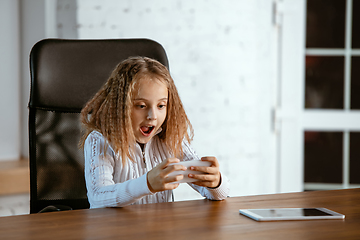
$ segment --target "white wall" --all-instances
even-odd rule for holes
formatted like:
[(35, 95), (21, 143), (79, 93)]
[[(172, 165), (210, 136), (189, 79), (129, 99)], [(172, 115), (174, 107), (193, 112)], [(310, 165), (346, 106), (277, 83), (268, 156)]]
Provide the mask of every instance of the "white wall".
[(55, 16), (56, 22), (56, 37), (61, 38), (74, 39), (78, 38), (77, 25), (77, 1), (71, 0), (56, 0), (56, 18)]
[[(231, 196), (270, 193), (276, 192), (279, 170), (276, 157), (276, 138), (272, 128), (272, 110), (276, 100), (277, 58), (277, 29), (273, 23), (273, 0), (256, 0), (252, 1), (240, 0), (207, 0), (189, 1), (175, 0), (171, 1), (163, 0), (142, 1), (138, 0), (76, 0), (19, 0), (21, 16), (21, 91), (12, 106), (16, 106), (19, 100), (21, 114), (12, 112), (21, 116), (21, 153), (27, 157), (28, 151), (27, 123), (29, 88), (29, 79), (28, 58), (31, 47), (39, 40), (46, 37), (81, 38), (151, 38), (161, 43), (166, 50), (170, 63), (170, 69), (195, 130), (195, 137), (193, 145), (199, 155), (216, 155), (221, 165), (221, 171), (231, 179)], [(180, 200), (198, 197), (183, 184), (176, 192), (176, 199)], [(12, 132), (7, 129), (1, 131), (0, 144), (8, 139), (4, 133)], [(14, 145), (19, 148), (19, 141), (13, 140)], [(6, 81), (13, 89), (17, 88)], [(5, 119), (2, 114), (1, 121)]]
[(0, 40), (0, 110), (0, 160), (15, 160), (19, 158), (20, 154), (20, 89), (20, 37), (19, 18), (20, 14), (19, 9), (19, 4), (17, 0), (0, 0), (0, 31), (1, 35)]
[(52, 37), (77, 38), (76, 19), (76, 0), (0, 0), (0, 30), (1, 34), (0, 41), (0, 114), (0, 161), (7, 160), (18, 160), (20, 156), (28, 157), (28, 106), (30, 87), (29, 56), (31, 49), (36, 42), (42, 39)]
[(21, 33), (21, 76), (21, 94), (20, 99), (21, 121), (22, 132), (21, 139), (21, 155), (27, 157), (29, 153), (28, 152), (29, 139), (28, 138), (28, 107), (30, 88), (29, 54), (33, 45), (38, 41), (46, 37), (46, 26), (45, 22), (46, 17), (45, 14), (46, 4), (45, 4), (47, 0), (20, 0), (20, 9), (21, 17), (20, 15)]
[(19, 0), (20, 15), (19, 19), (20, 23), (20, 29), (21, 41), (20, 45), (21, 53), (21, 62), (20, 71), (18, 69), (15, 71), (21, 73), (20, 105), (21, 119), (21, 137), (20, 142), (21, 148), (19, 154), (27, 158), (29, 154), (28, 145), (28, 107), (30, 88), (29, 53), (34, 44), (40, 40), (46, 38), (77, 38), (76, 23), (76, 1), (74, 0)]
[[(199, 155), (215, 155), (219, 159), (222, 172), (231, 179), (231, 196), (276, 192), (276, 157), (275, 136), (272, 130), (271, 109), (275, 101), (276, 70), (275, 51), (276, 30), (272, 21), (273, 6), (271, 0), (258, 0), (254, 1), (240, 0), (236, 1), (226, 0), (171, 1), (161, 0), (148, 1), (134, 0), (109, 0), (105, 1), (95, 0), (78, 0), (78, 38), (150, 38), (159, 42), (164, 46), (168, 55), (171, 72), (174, 78), (188, 114), (195, 130), (195, 137), (193, 145)], [(186, 185), (181, 185), (175, 196), (179, 199), (192, 198), (196, 195), (186, 189)]]

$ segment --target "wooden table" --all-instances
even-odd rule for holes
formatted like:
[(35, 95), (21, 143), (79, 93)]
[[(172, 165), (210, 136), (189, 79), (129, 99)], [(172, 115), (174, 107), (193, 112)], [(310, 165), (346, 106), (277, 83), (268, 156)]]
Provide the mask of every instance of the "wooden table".
[[(223, 201), (198, 200), (172, 203), (165, 203), (129, 206), (122, 208), (91, 209), (5, 217), (0, 217), (0, 239), (128, 239), (247, 239), (360, 239), (360, 189), (306, 192), (229, 198)], [(240, 208), (273, 208), (276, 207), (325, 207), (346, 215), (345, 220), (320, 220), (298, 221), (264, 222), (257, 222), (237, 213)]]

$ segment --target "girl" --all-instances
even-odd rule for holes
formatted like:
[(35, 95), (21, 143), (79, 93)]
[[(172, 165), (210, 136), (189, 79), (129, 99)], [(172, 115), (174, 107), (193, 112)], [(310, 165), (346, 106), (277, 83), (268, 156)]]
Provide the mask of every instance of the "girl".
[[(120, 207), (132, 204), (139, 204), (163, 202), (171, 201), (172, 190), (178, 187), (179, 183), (173, 183), (182, 180), (184, 175), (168, 176), (171, 172), (186, 170), (184, 166), (178, 164), (172, 165), (171, 164), (195, 159), (199, 159), (190, 147), (190, 143), (192, 139), (192, 127), (185, 112), (173, 80), (166, 67), (157, 61), (146, 57), (131, 57), (118, 65), (114, 70), (108, 80), (95, 96), (88, 102), (81, 112), (81, 122), (85, 128), (85, 132), (80, 143), (84, 149), (85, 163), (85, 176), (88, 198), (91, 208), (110, 207)], [(215, 157), (204, 157), (200, 160), (212, 162), (210, 167), (190, 167), (190, 170), (205, 172), (200, 174), (188, 174), (196, 181), (188, 184), (205, 197), (214, 200), (221, 200), (227, 197), (229, 190), (227, 178), (219, 173), (219, 163)]]

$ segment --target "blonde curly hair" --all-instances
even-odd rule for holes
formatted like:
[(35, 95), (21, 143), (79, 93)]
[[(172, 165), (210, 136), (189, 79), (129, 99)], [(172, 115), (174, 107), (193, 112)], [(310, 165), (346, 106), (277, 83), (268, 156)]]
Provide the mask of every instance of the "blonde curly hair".
[(133, 106), (133, 100), (135, 85), (144, 77), (159, 80), (168, 87), (168, 92), (167, 116), (162, 126), (162, 130), (158, 135), (161, 141), (165, 143), (170, 153), (177, 157), (182, 157), (182, 141), (186, 140), (190, 143), (193, 137), (193, 128), (186, 114), (174, 82), (167, 68), (159, 62), (153, 59), (145, 57), (131, 57), (118, 64), (111, 74), (107, 81), (91, 100), (87, 102), (81, 113), (80, 119), (85, 131), (84, 130), (79, 146), (83, 148), (86, 139), (91, 132), (95, 130), (99, 132), (105, 137), (116, 153), (120, 154), (124, 165), (127, 158), (134, 162), (134, 152), (136, 141), (132, 126), (131, 113)]

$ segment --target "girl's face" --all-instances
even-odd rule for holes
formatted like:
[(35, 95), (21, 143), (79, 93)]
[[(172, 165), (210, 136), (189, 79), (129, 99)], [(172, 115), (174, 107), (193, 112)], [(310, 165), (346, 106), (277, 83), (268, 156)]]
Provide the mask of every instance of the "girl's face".
[(165, 84), (158, 80), (146, 79), (140, 79), (138, 85), (134, 90), (134, 94), (132, 111), (131, 116), (132, 125), (135, 136), (137, 142), (144, 144), (148, 142), (152, 138), (162, 125), (165, 120), (167, 113), (168, 93), (168, 89)]

